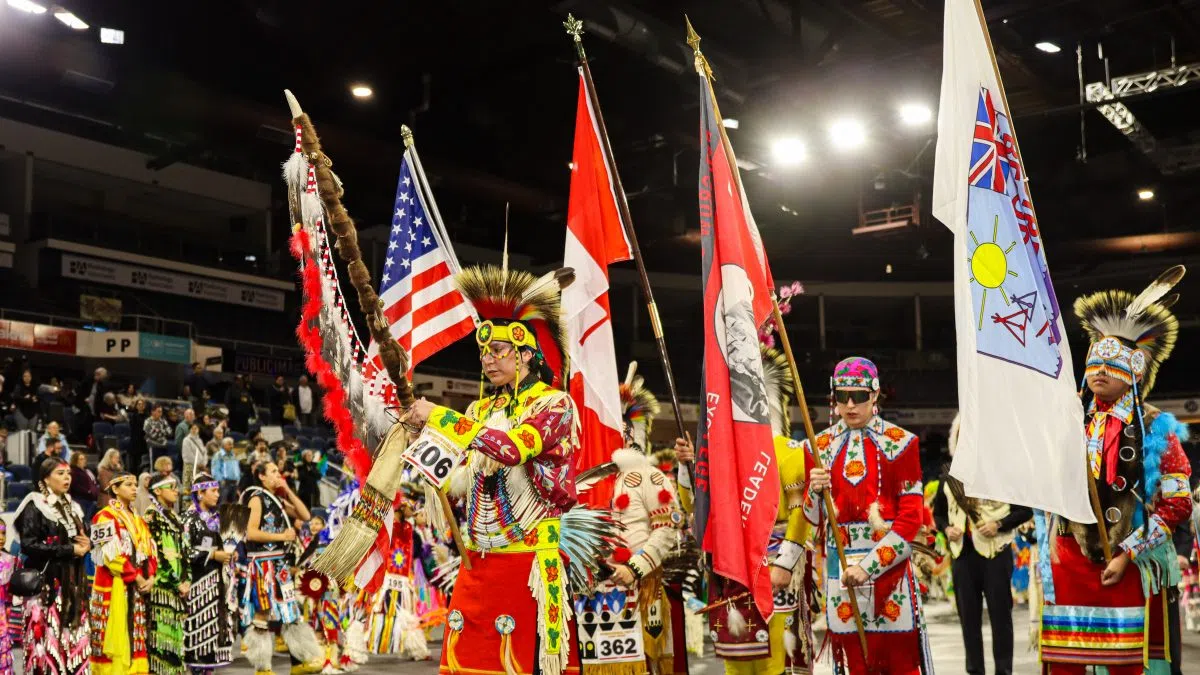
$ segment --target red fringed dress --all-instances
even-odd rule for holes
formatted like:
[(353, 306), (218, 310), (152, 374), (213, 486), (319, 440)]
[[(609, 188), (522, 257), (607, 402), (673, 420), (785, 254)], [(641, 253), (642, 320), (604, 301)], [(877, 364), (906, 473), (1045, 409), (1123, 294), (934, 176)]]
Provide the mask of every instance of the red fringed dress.
[[(931, 668), (918, 589), (911, 563), (912, 543), (920, 528), (924, 504), (918, 440), (913, 434), (875, 415), (863, 429), (851, 429), (842, 421), (816, 436), (817, 450), (823, 465), (831, 471), (832, 493), (837, 511), (838, 530), (849, 565), (860, 565), (868, 574), (869, 582), (854, 590), (867, 635), (868, 660), (864, 661), (848, 591), (841, 583), (842, 571), (820, 495), (807, 491), (804, 510), (809, 522), (819, 527), (826, 551), (826, 614), (835, 661), (841, 672), (901, 675), (918, 672), (923, 663)], [(806, 440), (806, 477), (813, 466), (812, 451)]]

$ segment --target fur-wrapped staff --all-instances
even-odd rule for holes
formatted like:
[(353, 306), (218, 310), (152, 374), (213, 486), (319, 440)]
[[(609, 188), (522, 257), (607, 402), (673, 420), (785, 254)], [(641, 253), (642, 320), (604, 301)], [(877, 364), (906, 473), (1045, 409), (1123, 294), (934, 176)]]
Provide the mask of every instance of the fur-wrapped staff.
[(295, 151), (282, 169), (289, 188), (289, 206), (296, 225), (291, 249), (301, 266), (304, 295), (302, 317), (297, 333), (306, 351), (306, 366), (315, 373), (324, 391), (325, 415), (335, 426), (339, 445), (362, 485), (361, 496), (338, 536), (314, 562), (314, 567), (336, 579), (347, 579), (358, 570), (358, 578), (370, 577), (383, 562), (383, 554), (367, 556), (374, 549), (378, 553), (388, 548), (387, 524), (391, 522), (394, 496), (399, 492), (403, 452), (408, 440), (406, 432), (386, 407), (382, 398), (367, 391), (361, 371), (361, 360), (365, 352), (346, 309), (347, 302), (341, 294), (325, 226), (332, 230), (336, 238), (334, 246), (345, 265), (370, 333), (402, 408), (407, 408), (415, 400), (406, 376), (408, 358), (391, 333), (358, 246), (356, 226), (341, 202), (343, 191), (328, 156), (324, 154), (312, 122), (291, 93), (285, 92), (291, 111), (296, 140)]

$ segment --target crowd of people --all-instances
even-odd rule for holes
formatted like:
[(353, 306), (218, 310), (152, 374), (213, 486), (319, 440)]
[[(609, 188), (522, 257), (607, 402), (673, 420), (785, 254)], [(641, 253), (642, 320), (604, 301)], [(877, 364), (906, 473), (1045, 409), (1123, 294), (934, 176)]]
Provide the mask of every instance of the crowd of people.
[[(412, 506), (397, 510), (393, 560), (380, 583), (349, 594), (328, 578), (303, 576), (299, 564), (324, 548), (358, 497), (353, 482), (325, 515), (303, 502), (265, 446), (258, 447), (247, 471), (248, 480), (234, 484), (234, 501), (224, 500), (224, 484), (201, 466), (189, 485), (173, 473), (169, 458), (159, 458), (152, 472), (139, 478), (121, 468), (120, 459), (110, 451), (100, 465), (104, 489), (91, 518), (73, 497), (77, 468), (58, 456), (42, 457), (37, 466), (37, 488), (17, 507), (13, 525), (20, 538), (20, 556), (0, 554), (0, 597), (5, 603), (0, 620), (15, 603), (24, 622), (19, 633), (26, 673), (202, 673), (227, 665), (244, 651), (259, 673), (271, 673), (271, 658), (278, 647), (291, 653), (293, 674), (352, 670), (371, 653), (401, 653), (428, 659), (425, 630), (444, 616), (444, 597), (427, 579), (452, 554)], [(0, 640), (0, 672), (11, 672), (13, 643)]]

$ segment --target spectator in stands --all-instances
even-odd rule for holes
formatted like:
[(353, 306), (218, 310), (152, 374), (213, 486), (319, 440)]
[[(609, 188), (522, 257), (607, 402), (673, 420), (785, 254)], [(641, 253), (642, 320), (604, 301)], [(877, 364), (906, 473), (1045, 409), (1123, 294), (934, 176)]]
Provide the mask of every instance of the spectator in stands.
[(307, 375), (302, 375), (294, 392), (294, 403), (296, 407), (297, 419), (302, 427), (316, 427), (316, 413), (318, 409), (318, 403), (316, 393), (310, 385)]
[(144, 425), (145, 439), (151, 460), (157, 467), (157, 457), (165, 455), (171, 431), (167, 422), (163, 417), (163, 407), (159, 404), (154, 404), (151, 410), (150, 417), (146, 419)]
[(220, 483), (221, 503), (236, 502), (238, 497), (238, 485), (242, 477), (242, 472), (239, 462), (234, 453), (234, 444), (232, 438), (224, 438), (221, 447), (213, 454), (211, 462), (212, 466), (212, 476)]
[(198, 423), (200, 436), (203, 443), (208, 444), (213, 438), (214, 423), (211, 416), (207, 411), (200, 416)]
[(102, 508), (107, 505), (111, 498), (107, 491), (108, 485), (116, 474), (124, 470), (121, 460), (120, 451), (116, 449), (108, 449), (99, 463), (97, 468), (98, 478), (97, 482), (99, 491), (97, 502), (97, 509)]
[(111, 392), (106, 392), (103, 396), (99, 405), (97, 408), (98, 412), (97, 416), (99, 420), (114, 424), (123, 422), (127, 419), (125, 415), (118, 407), (118, 402), (116, 396)]
[(199, 362), (193, 362), (191, 366), (192, 372), (184, 380), (184, 397), (191, 401), (194, 409), (198, 414), (203, 412), (208, 400), (208, 382), (203, 368)]
[(67, 462), (64, 458), (64, 443), (62, 437), (58, 437), (47, 440), (43, 450), (36, 455), (30, 463), (30, 466), (35, 470), (45, 461), (49, 459), (53, 459), (60, 462)]
[[(193, 423), (190, 428), (189, 432), (180, 445), (181, 452), (183, 488), (190, 494), (193, 478), (195, 474), (206, 470), (208, 462), (207, 452), (200, 436), (199, 424)], [(188, 408), (187, 413), (192, 415), (192, 410)]]
[(148, 418), (147, 403), (144, 398), (138, 398), (128, 415), (131, 434), (131, 445), (128, 460), (128, 470), (139, 471), (143, 465), (147, 461), (148, 451), (145, 435), (145, 423)]
[(127, 410), (133, 406), (140, 394), (138, 392), (134, 383), (129, 383), (124, 390), (117, 395), (118, 402), (121, 407)]
[(229, 427), (233, 430), (244, 434), (248, 432), (250, 418), (254, 416), (254, 400), (247, 386), (244, 375), (237, 375), (234, 382), (226, 393), (225, 402), (229, 412)]
[(270, 423), (273, 425), (282, 425), (286, 423), (284, 415), (285, 405), (291, 403), (292, 394), (290, 389), (286, 386), (283, 375), (277, 375), (274, 380), (273, 384), (267, 393), (267, 400), (270, 413)]
[(212, 437), (206, 444), (206, 449), (208, 457), (212, 458), (221, 449), (225, 435), (225, 429), (221, 426), (216, 426), (212, 431)]
[(10, 463), (8, 455), (8, 442), (9, 430), (7, 426), (0, 424), (0, 465), (7, 467)]
[(153, 480), (168, 477), (172, 475), (174, 471), (174, 466), (172, 458), (168, 456), (162, 456), (155, 459), (153, 466), (154, 474)]
[(99, 487), (95, 476), (87, 467), (87, 456), (85, 452), (77, 451), (71, 454), (69, 463), (71, 470), (71, 483), (69, 489), (69, 494), (82, 508), (86, 519), (90, 521), (91, 517), (97, 509), (97, 503), (99, 492)]
[(320, 452), (309, 449), (302, 450), (300, 463), (297, 468), (297, 481), (299, 486), (298, 495), (307, 507), (319, 506), (319, 483), (321, 476), (320, 463)]
[[(52, 440), (58, 440), (65, 445), (66, 441), (65, 437), (61, 434), (60, 426), (57, 422), (51, 421), (46, 426), (45, 431), (38, 441), (37, 452), (40, 455), (45, 453), (48, 442)], [(67, 459), (60, 456), (60, 459)]]
[(101, 367), (95, 370), (93, 376), (93, 380), (90, 386), (89, 394), (86, 398), (89, 408), (95, 418), (100, 418), (100, 413), (99, 408), (106, 394), (111, 390), (111, 386), (108, 381), (108, 372), (105, 368)]
[[(183, 442), (190, 434), (193, 426), (196, 426), (196, 416), (194, 410), (190, 408), (185, 408), (183, 414), (183, 418), (179, 421), (175, 427), (174, 438), (178, 448), (182, 448)], [(186, 483), (185, 488), (190, 490), (190, 483)]]
[(54, 404), (63, 404), (62, 394), (63, 389), (59, 380), (56, 376), (51, 376), (48, 382), (40, 385), (37, 389), (40, 402), (42, 416), (48, 419), (53, 418), (51, 407)]
[(291, 448), (289, 444), (285, 443), (279, 443), (274, 446), (274, 456), (273, 460), (279, 469), (285, 480), (290, 488), (295, 491), (298, 487), (298, 477), (296, 469), (292, 459)]
[(40, 406), (38, 402), (37, 389), (30, 370), (26, 369), (21, 374), (21, 380), (14, 389), (12, 398), (14, 407), (13, 412), (17, 430), (36, 430), (40, 415)]

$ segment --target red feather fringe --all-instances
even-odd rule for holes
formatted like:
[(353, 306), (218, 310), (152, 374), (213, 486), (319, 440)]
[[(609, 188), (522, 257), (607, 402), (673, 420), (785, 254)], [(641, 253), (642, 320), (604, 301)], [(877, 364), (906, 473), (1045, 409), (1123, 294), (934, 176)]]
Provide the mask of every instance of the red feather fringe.
[(322, 356), (322, 337), (319, 330), (318, 317), (321, 310), (321, 278), (316, 263), (309, 259), (312, 249), (309, 234), (301, 228), (292, 236), (289, 247), (292, 254), (301, 265), (303, 300), (300, 322), (296, 331), (300, 344), (305, 349), (305, 367), (313, 373), (319, 386), (324, 392), (322, 399), (325, 418), (333, 424), (336, 434), (337, 446), (344, 456), (346, 464), (352, 469), (360, 484), (364, 485), (372, 463), (372, 454), (354, 433), (354, 423), (345, 403), (346, 394), (342, 384), (334, 373), (332, 367)]

